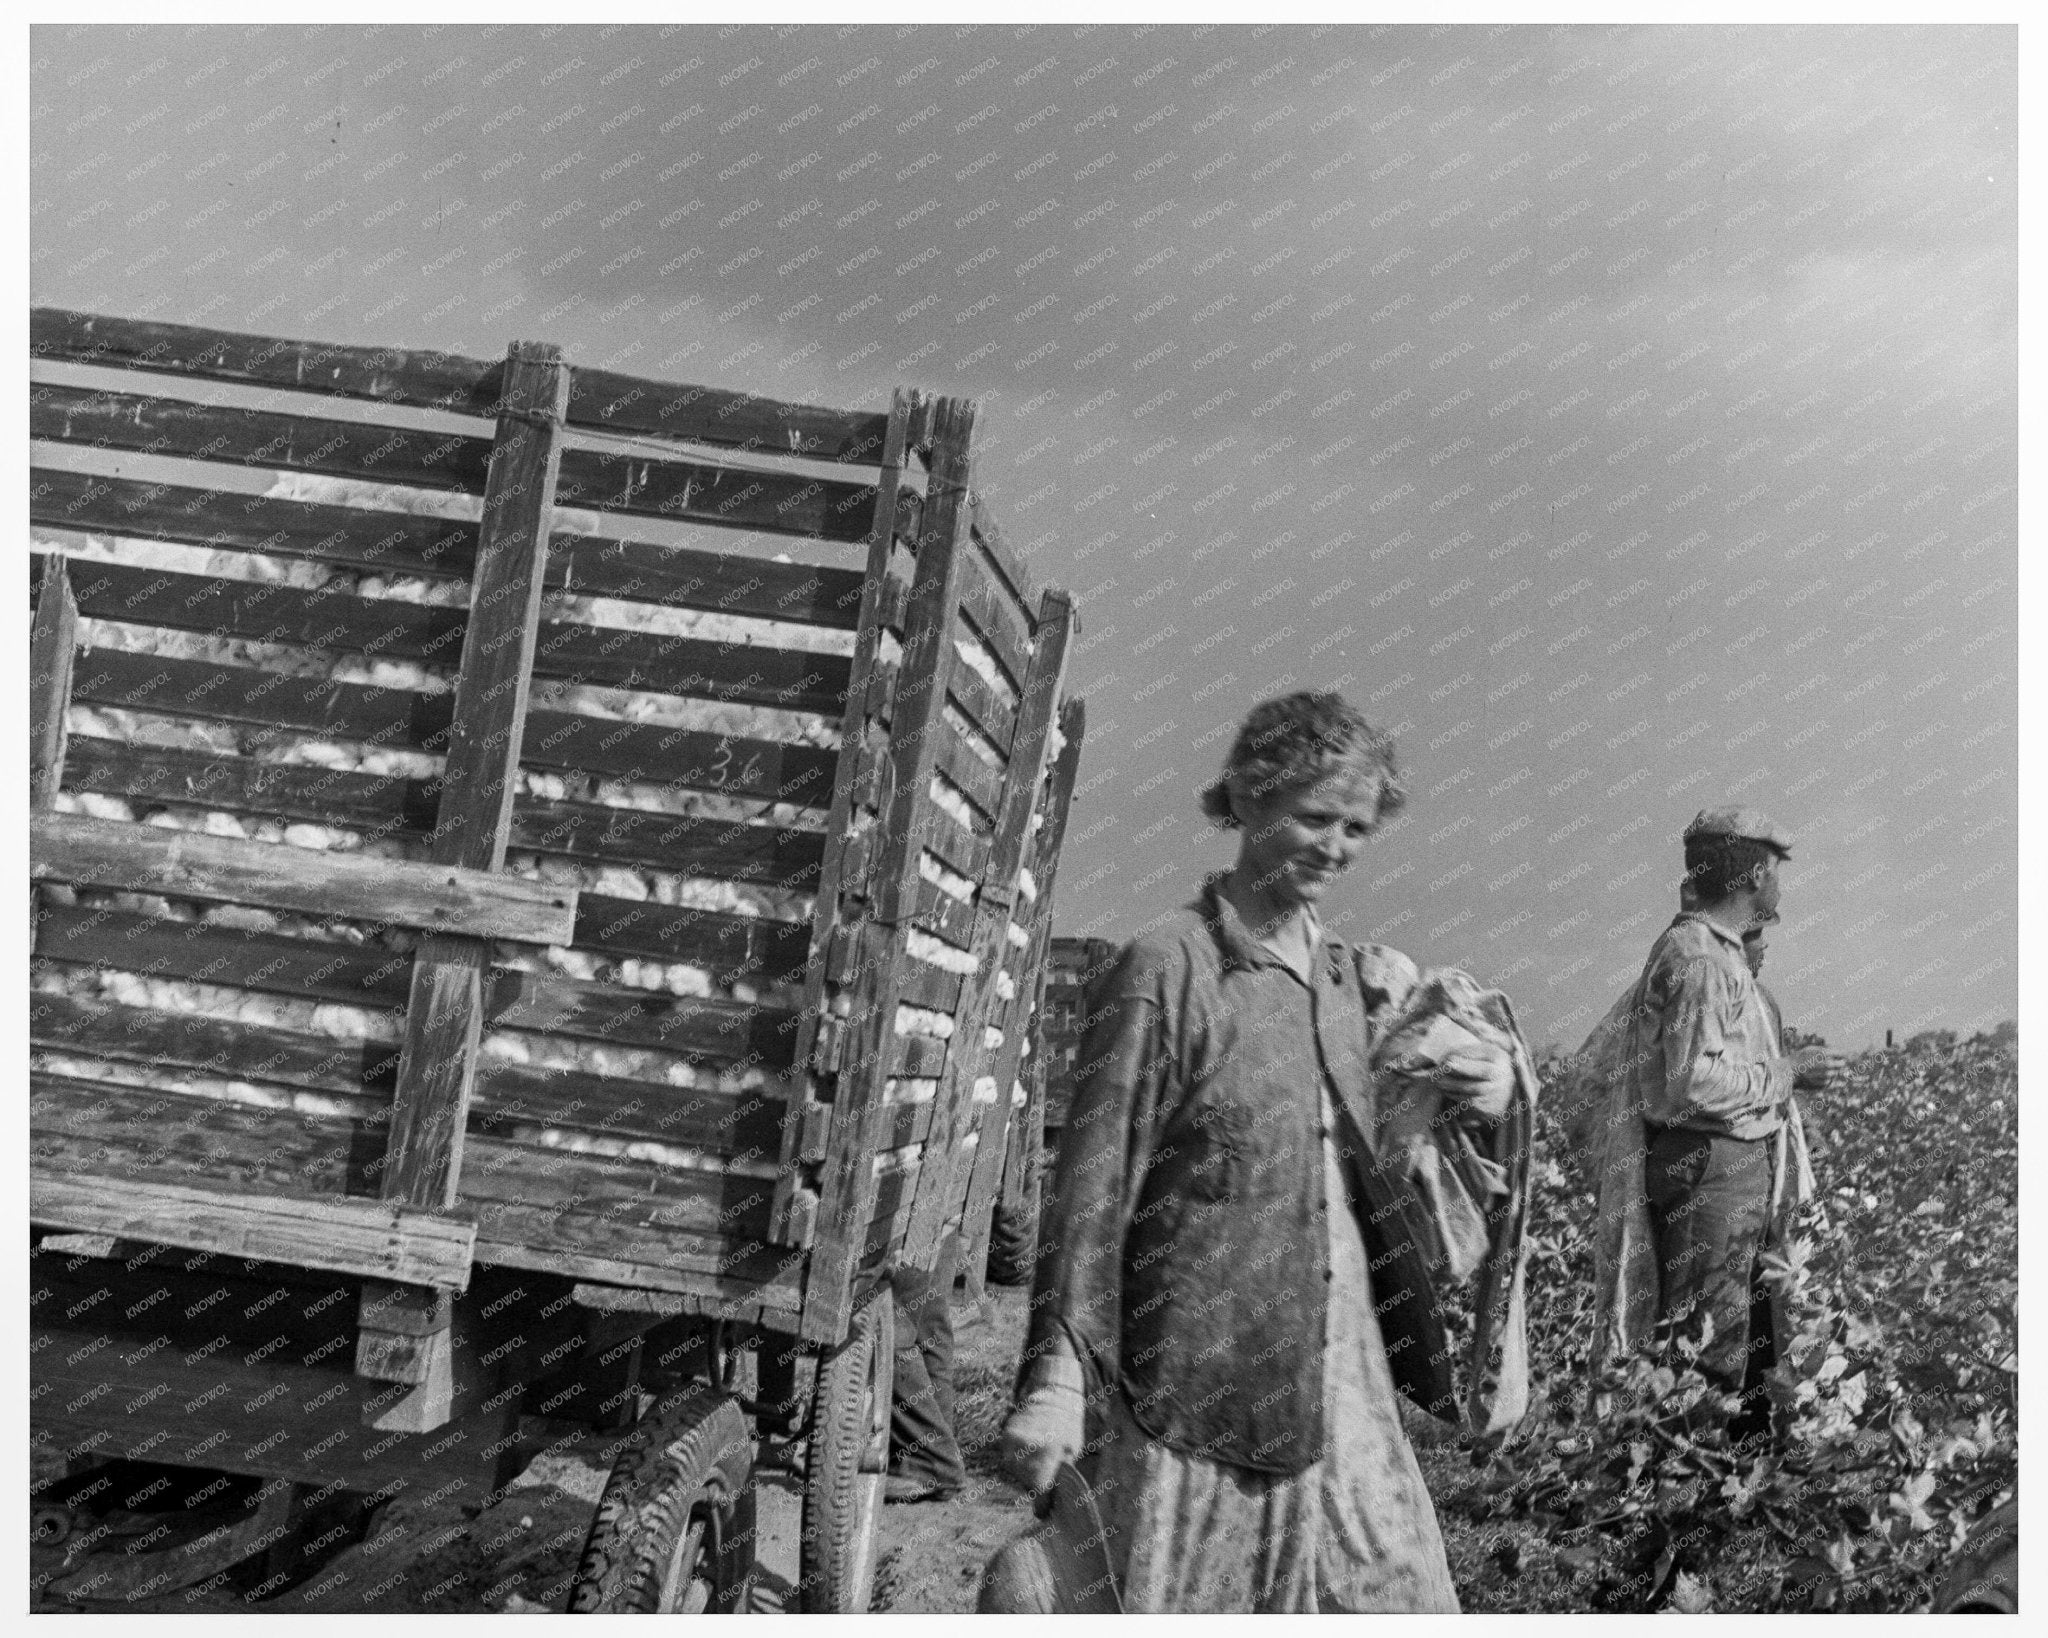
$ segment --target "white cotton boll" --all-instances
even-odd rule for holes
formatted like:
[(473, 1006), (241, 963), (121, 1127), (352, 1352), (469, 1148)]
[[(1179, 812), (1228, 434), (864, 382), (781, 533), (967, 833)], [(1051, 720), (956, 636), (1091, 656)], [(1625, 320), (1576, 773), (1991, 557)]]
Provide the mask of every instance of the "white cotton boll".
[(996, 976), (996, 989), (999, 999), (1005, 1001), (1013, 1000), (1017, 992), (1016, 984), (1008, 970), (1000, 970)]
[(225, 905), (207, 913), (202, 920), (209, 926), (233, 928), (248, 931), (266, 932), (276, 930), (279, 919), (275, 913), (254, 906)]
[(88, 792), (78, 794), (74, 797), (78, 810), (96, 819), (123, 821), (132, 821), (134, 816), (131, 804), (119, 798)]
[(145, 817), (142, 823), (153, 827), (174, 830), (181, 830), (186, 828), (184, 821), (178, 816), (165, 811), (158, 811)]
[(959, 949), (918, 928), (910, 928), (906, 934), (905, 951), (913, 957), (946, 971), (965, 975), (977, 971), (978, 963), (972, 952)]
[(972, 831), (976, 828), (974, 809), (964, 793), (936, 771), (931, 777), (928, 787), (928, 794), (933, 803), (964, 829)]
[(1006, 941), (1012, 948), (1023, 949), (1028, 948), (1030, 939), (1026, 930), (1013, 920), (1006, 924)]
[(682, 1061), (674, 1061), (667, 1065), (663, 1073), (665, 1081), (670, 1086), (687, 1089), (694, 1088), (697, 1082), (697, 1072), (695, 1066)]
[(528, 1063), (531, 1056), (526, 1040), (518, 1035), (500, 1032), (486, 1035), (481, 1046), (482, 1054), (500, 1061), (515, 1063)]
[(317, 1033), (339, 1040), (362, 1040), (367, 1036), (366, 1019), (359, 1009), (324, 1003), (314, 1009), (312, 1024)]
[(1038, 891), (1034, 876), (1029, 867), (1020, 867), (1017, 878), (1018, 891), (1025, 900), (1034, 902), (1038, 896)]
[(341, 838), (329, 827), (306, 823), (295, 823), (285, 828), (284, 839), (288, 845), (311, 850), (329, 850), (339, 845)]
[(448, 686), (446, 679), (432, 674), (419, 663), (390, 660), (375, 660), (368, 665), (366, 679), (371, 685), (407, 691), (445, 691)]
[(367, 857), (405, 860), (411, 856), (412, 848), (408, 843), (390, 839), (365, 840), (356, 851)]
[(993, 1026), (986, 1026), (984, 1030), (984, 1041), (985, 1049), (993, 1051), (1001, 1047), (1005, 1038), (1003, 1031)]
[(606, 867), (597, 871), (593, 879), (587, 879), (590, 890), (599, 894), (638, 901), (645, 901), (650, 897), (646, 880), (639, 873), (615, 867)]
[(238, 839), (247, 839), (247, 831), (243, 823), (230, 814), (217, 811), (209, 811), (204, 815), (203, 828), (206, 835)]
[(283, 845), (286, 841), (288, 826), (280, 822), (269, 820), (246, 820), (245, 826), (250, 839), (274, 845)]
[(292, 749), (296, 758), (308, 765), (348, 771), (358, 766), (361, 759), (357, 754), (331, 742), (321, 741), (298, 742)]
[(564, 783), (561, 775), (528, 771), (522, 771), (520, 778), (525, 794), (541, 799), (558, 800), (564, 796)]
[(364, 574), (358, 580), (356, 588), (357, 595), (367, 598), (383, 598), (389, 596), (389, 582), (386, 576), (375, 574)]
[(108, 998), (123, 1005), (143, 1006), (149, 1003), (148, 982), (136, 975), (123, 972), (107, 972), (102, 979), (102, 993)]
[(667, 966), (667, 987), (674, 995), (690, 997), (708, 997), (712, 992), (709, 974), (703, 969), (690, 964), (677, 963)]
[(535, 869), (536, 878), (544, 883), (566, 886), (580, 886), (583, 872), (573, 860), (559, 857), (544, 857), (539, 859)]
[(41, 885), (39, 891), (42, 899), (47, 903), (65, 906), (75, 906), (77, 902), (76, 889), (70, 884), (52, 882)]
[(1028, 1102), (1028, 1093), (1021, 1083), (1013, 1081), (1011, 1096), (1011, 1108), (1020, 1109), (1026, 1106)]

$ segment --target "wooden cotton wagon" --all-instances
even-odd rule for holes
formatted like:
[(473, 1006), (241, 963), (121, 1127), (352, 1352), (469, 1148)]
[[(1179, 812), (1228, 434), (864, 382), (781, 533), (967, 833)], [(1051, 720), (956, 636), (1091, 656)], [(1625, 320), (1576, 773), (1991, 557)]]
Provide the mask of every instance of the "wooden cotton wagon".
[(524, 1413), (618, 1429), (615, 1467), (567, 1602), (571, 1609), (739, 1608), (751, 1573), (755, 1437), (781, 1417), (802, 1460), (802, 1607), (866, 1606), (889, 1419), (891, 1262), (927, 1263), (950, 1231), (979, 1247), (1001, 1178), (1079, 739), (1079, 702), (1061, 698), (1071, 601), (1035, 587), (970, 485), (972, 403), (899, 390), (886, 413), (839, 412), (569, 366), (555, 347), (515, 342), (502, 362), (315, 344), (38, 309), (33, 315), (31, 1219), (33, 1432), (53, 1473), (44, 1523), (88, 1542), (95, 1464), (150, 1462), (261, 1481), (234, 1521), (144, 1552), (80, 1551), (44, 1576), (43, 1597), (121, 1602), (161, 1594), (293, 1541), (295, 1522), (333, 1494), (486, 1495), (509, 1476)]

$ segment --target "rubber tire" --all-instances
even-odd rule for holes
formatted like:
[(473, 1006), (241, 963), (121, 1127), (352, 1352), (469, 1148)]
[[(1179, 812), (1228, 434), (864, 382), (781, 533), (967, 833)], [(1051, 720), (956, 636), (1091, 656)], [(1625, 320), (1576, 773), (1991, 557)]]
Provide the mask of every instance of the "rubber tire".
[(569, 1613), (677, 1613), (685, 1610), (699, 1559), (709, 1571), (704, 1613), (731, 1613), (745, 1609), (753, 1577), (756, 1516), (752, 1430), (737, 1401), (698, 1381), (665, 1394), (642, 1418), (619, 1453), (600, 1500), (565, 1606)]
[(813, 1430), (803, 1494), (798, 1607), (804, 1613), (864, 1613), (870, 1605), (879, 1544), (878, 1525), (886, 1476), (895, 1348), (894, 1301), (884, 1285), (855, 1316), (848, 1341), (818, 1364), (813, 1411)]

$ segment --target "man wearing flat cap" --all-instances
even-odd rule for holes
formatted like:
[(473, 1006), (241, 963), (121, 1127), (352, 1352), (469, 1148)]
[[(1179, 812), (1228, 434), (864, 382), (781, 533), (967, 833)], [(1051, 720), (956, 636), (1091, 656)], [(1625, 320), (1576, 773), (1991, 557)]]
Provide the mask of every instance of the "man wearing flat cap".
[(1768, 1432), (1770, 1421), (1761, 1381), (1772, 1355), (1768, 1305), (1760, 1298), (1759, 1255), (1769, 1221), (1792, 1087), (1828, 1085), (1839, 1059), (1822, 1047), (1785, 1055), (1779, 1025), (1746, 960), (1744, 938), (1778, 919), (1778, 865), (1790, 855), (1791, 839), (1753, 809), (1719, 808), (1700, 812), (1684, 832), (1685, 882), (1679, 915), (1658, 938), (1636, 984), (1604, 1024), (1607, 1101), (1600, 1183), (1598, 1360), (1656, 1337), (1703, 1341), (1698, 1368), (1717, 1387), (1743, 1397), (1734, 1435)]

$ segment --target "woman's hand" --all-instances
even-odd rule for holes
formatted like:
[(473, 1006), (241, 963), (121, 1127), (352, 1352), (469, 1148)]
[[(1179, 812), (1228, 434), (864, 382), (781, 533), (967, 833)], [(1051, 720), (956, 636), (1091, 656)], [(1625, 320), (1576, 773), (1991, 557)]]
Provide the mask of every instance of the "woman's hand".
[(1047, 1353), (1034, 1364), (1029, 1389), (1004, 1426), (1001, 1454), (1003, 1470), (1013, 1482), (1035, 1498), (1050, 1490), (1058, 1467), (1080, 1455), (1085, 1436), (1085, 1413), (1080, 1364), (1072, 1354), (1062, 1349)]
[(1438, 1063), (1433, 1080), (1440, 1093), (1470, 1115), (1489, 1122), (1502, 1118), (1510, 1106), (1515, 1083), (1513, 1062), (1506, 1054), (1477, 1046), (1453, 1051)]

